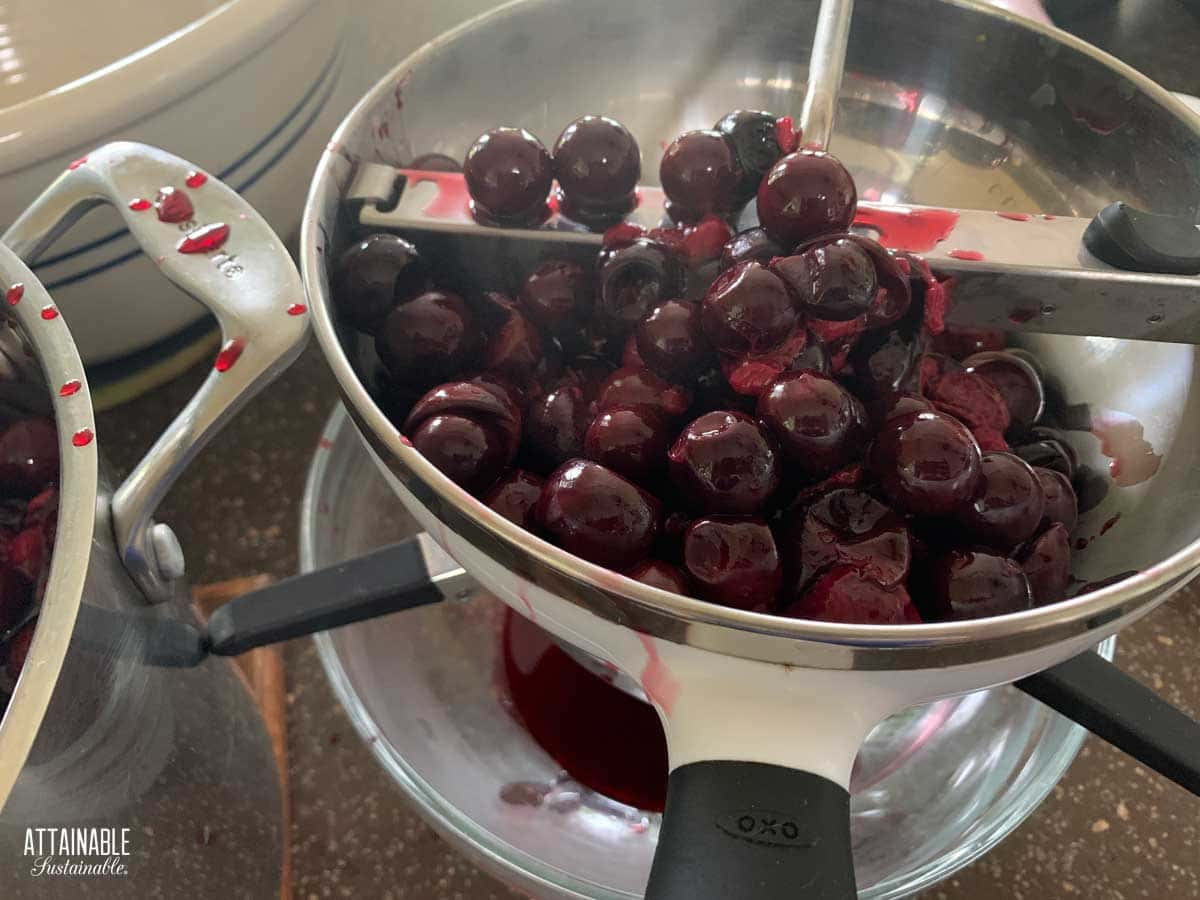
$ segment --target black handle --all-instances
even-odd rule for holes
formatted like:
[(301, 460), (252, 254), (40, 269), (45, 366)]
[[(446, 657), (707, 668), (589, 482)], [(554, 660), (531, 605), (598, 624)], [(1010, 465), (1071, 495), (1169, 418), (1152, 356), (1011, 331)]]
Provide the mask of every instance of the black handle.
[(1193, 220), (1148, 213), (1117, 201), (1104, 208), (1089, 224), (1083, 236), (1083, 244), (1094, 256), (1114, 267), (1130, 271), (1192, 275), (1200, 273), (1200, 231)]
[(338, 565), (283, 580), (228, 602), (213, 613), (208, 622), (208, 648), (214, 654), (232, 656), (266, 645), (439, 601), (460, 592), (466, 577), (461, 569), (449, 569), (440, 573), (430, 573), (424, 548), (430, 539), (419, 536)]
[(848, 791), (821, 776), (770, 764), (717, 760), (683, 765), (670, 773), (666, 806), (646, 895), (647, 900), (851, 900), (857, 897), (850, 840)]
[(1017, 687), (1191, 792), (1200, 796), (1200, 724), (1094, 652), (1087, 652), (1049, 669), (1016, 682)]

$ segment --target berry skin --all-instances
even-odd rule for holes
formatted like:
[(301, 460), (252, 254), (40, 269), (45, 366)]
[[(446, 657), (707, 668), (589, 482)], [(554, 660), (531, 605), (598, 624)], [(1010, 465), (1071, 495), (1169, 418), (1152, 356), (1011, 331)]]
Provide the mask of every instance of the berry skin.
[(545, 217), (547, 210), (546, 202), (553, 178), (553, 167), (549, 153), (536, 137), (526, 130), (517, 128), (495, 128), (481, 135), (469, 149), (463, 164), (464, 178), (477, 216), (500, 223), (520, 224), (539, 221)]

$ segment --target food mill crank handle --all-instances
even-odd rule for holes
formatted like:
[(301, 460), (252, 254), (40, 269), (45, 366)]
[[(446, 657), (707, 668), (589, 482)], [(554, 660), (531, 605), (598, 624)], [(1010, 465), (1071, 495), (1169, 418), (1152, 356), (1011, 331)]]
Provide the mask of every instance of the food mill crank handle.
[(152, 524), (153, 511), (191, 459), (245, 402), (285, 369), (301, 351), (308, 336), (308, 318), (302, 282), (288, 252), (266, 222), (233, 190), (180, 158), (140, 143), (112, 143), (96, 149), (75, 163), (42, 193), (1, 239), (31, 264), (54, 240), (91, 209), (106, 203), (118, 210), (134, 239), (171, 282), (204, 304), (216, 316), (222, 332), (222, 348), (205, 383), (112, 496), (112, 518), (118, 549), (127, 568), (149, 599), (164, 599), (183, 574), (183, 556), (170, 529)]

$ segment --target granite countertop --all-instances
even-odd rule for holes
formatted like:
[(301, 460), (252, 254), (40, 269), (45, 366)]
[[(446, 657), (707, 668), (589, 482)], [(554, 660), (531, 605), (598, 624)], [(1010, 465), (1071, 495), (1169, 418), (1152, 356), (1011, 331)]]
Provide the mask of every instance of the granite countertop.
[[(289, 781), (293, 806), (292, 836), (295, 900), (350, 898), (357, 900), (480, 900), (518, 896), (459, 856), (419, 819), (358, 737), (327, 684), (309, 640), (286, 645)], [(979, 861), (922, 895), (923, 900), (1045, 900), (1049, 898), (1200, 898), (1200, 801), (1091, 737), (1063, 780), (1041, 807), (1001, 845)], [(186, 550), (193, 581), (203, 583), (263, 572), (279, 578), (296, 572), (298, 508), (306, 473), (321, 427), (336, 401), (332, 378), (316, 350), (311, 347), (297, 365), (249, 406), (195, 462), (168, 497), (160, 516), (175, 528)], [(1200, 715), (1200, 593), (1189, 589), (1123, 634), (1118, 645), (1118, 664), (1192, 715)], [(202, 366), (161, 389), (98, 417), (99, 444), (117, 470), (127, 471), (193, 391), (206, 372)]]

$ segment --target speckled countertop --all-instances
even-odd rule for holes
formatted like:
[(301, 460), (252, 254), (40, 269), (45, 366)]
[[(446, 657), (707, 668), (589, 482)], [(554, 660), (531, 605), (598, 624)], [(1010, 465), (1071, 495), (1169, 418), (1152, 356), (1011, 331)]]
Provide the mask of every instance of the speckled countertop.
[[(309, 640), (287, 645), (289, 780), (293, 803), (292, 842), (295, 900), (350, 898), (357, 900), (480, 900), (518, 896), (466, 861), (423, 824), (362, 743), (328, 687)], [(1052, 898), (1179, 900), (1200, 897), (1200, 801), (1091, 737), (1059, 787), (1017, 831), (983, 859), (922, 895), (923, 900), (1045, 900)], [(163, 507), (162, 518), (174, 525), (187, 552), (193, 580), (204, 583), (263, 571), (280, 578), (296, 571), (298, 506), (306, 472), (323, 422), (336, 401), (331, 377), (314, 348), (277, 383), (249, 406), (183, 476)], [(1122, 635), (1117, 654), (1121, 666), (1194, 716), (1200, 714), (1200, 590), (1188, 590)], [(98, 417), (99, 441), (115, 468), (126, 471), (188, 397), (205, 372), (200, 369), (151, 394)]]

